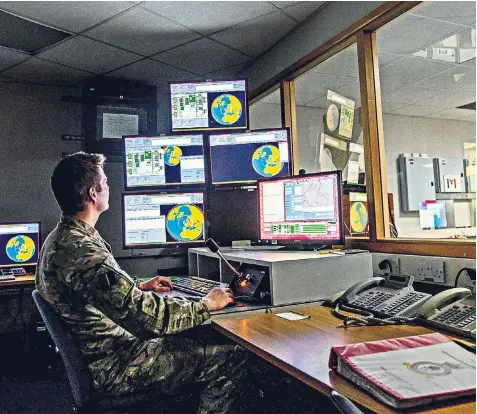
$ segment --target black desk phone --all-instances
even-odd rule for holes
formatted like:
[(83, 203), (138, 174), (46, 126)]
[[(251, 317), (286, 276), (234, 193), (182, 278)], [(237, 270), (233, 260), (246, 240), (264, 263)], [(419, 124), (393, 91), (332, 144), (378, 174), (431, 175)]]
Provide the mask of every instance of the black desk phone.
[(355, 308), (369, 311), (376, 316), (381, 317), (389, 317), (393, 316), (408, 317), (412, 317), (424, 302), (432, 296), (429, 294), (415, 291), (412, 286), (413, 280), (413, 276), (405, 275), (389, 274), (384, 277), (374, 277), (357, 283), (345, 291), (335, 296), (332, 300), (333, 305), (342, 304), (349, 308)]

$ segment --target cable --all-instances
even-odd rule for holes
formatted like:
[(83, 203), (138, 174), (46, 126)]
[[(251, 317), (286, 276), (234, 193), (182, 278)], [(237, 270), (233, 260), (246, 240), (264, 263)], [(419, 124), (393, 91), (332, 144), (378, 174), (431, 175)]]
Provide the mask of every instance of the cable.
[[(370, 311), (363, 310), (350, 307), (344, 305), (339, 303), (332, 311), (333, 315), (343, 320), (343, 326), (356, 325), (367, 325), (365, 326), (386, 325), (409, 324), (417, 320), (417, 318), (409, 318), (397, 316), (385, 318), (378, 318)], [(340, 312), (340, 310), (357, 313), (363, 315), (363, 317), (351, 316), (346, 315)]]
[(454, 287), (456, 287), (458, 286), (458, 282), (461, 275), (464, 271), (466, 272), (468, 276), (471, 280), (475, 280), (476, 278), (476, 270), (472, 268), (463, 267), (465, 268), (461, 268), (457, 274)]

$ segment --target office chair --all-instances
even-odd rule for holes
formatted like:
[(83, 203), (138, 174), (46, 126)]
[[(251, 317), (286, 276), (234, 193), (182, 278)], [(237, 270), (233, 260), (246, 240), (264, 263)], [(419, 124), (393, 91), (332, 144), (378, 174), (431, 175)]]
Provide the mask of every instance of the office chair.
[[(62, 358), (73, 396), (74, 402), (73, 411), (77, 413), (124, 412), (142, 412), (146, 409), (152, 409), (158, 414), (171, 410), (176, 413), (188, 412), (191, 408), (188, 404), (182, 407), (176, 404), (190, 402), (192, 398), (166, 396), (157, 392), (141, 393), (133, 393), (119, 396), (99, 394), (95, 392), (87, 367), (83, 360), (80, 352), (74, 342), (72, 337), (57, 314), (35, 289), (32, 295), (41, 316), (52, 339)], [(155, 405), (160, 399), (160, 404)]]
[(332, 390), (330, 396), (331, 399), (338, 411), (343, 414), (364, 414), (357, 406), (346, 397), (342, 395), (336, 391)]

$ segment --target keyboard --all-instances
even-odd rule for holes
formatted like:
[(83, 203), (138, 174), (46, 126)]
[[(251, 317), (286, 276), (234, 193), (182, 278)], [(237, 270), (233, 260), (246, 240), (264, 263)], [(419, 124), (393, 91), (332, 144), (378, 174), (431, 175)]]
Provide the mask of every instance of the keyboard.
[(3, 268), (5, 269), (0, 269), (0, 281), (11, 280), (15, 280), (16, 276), (21, 276), (26, 275), (26, 272), (24, 268)]
[(179, 280), (173, 282), (173, 289), (183, 292), (200, 296), (204, 296), (212, 289), (216, 287), (225, 288), (229, 287), (228, 284), (215, 281), (194, 276), (177, 279)]

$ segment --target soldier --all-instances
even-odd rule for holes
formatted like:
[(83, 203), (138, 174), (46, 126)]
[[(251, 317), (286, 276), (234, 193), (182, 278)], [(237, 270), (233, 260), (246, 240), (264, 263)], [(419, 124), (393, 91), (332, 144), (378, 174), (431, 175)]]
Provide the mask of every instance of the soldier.
[(182, 394), (184, 387), (197, 386), (200, 390), (198, 413), (229, 413), (238, 396), (245, 373), (245, 352), (237, 345), (232, 344), (204, 329), (194, 328), (210, 318), (210, 312), (224, 307), (235, 301), (230, 289), (215, 288), (203, 298), (182, 298), (158, 295), (154, 292), (169, 292), (173, 286), (169, 278), (158, 276), (144, 283), (138, 283), (119, 267), (112, 254), (110, 246), (105, 242), (94, 227), (101, 213), (109, 208), (109, 189), (103, 167), (105, 159), (103, 155), (78, 152), (61, 160), (54, 170), (51, 179), (52, 189), (63, 215), (57, 226), (47, 238), (42, 248), (36, 276), (36, 289), (60, 316), (71, 333), (87, 364), (96, 390), (101, 393), (118, 394), (149, 390), (169, 394)]

